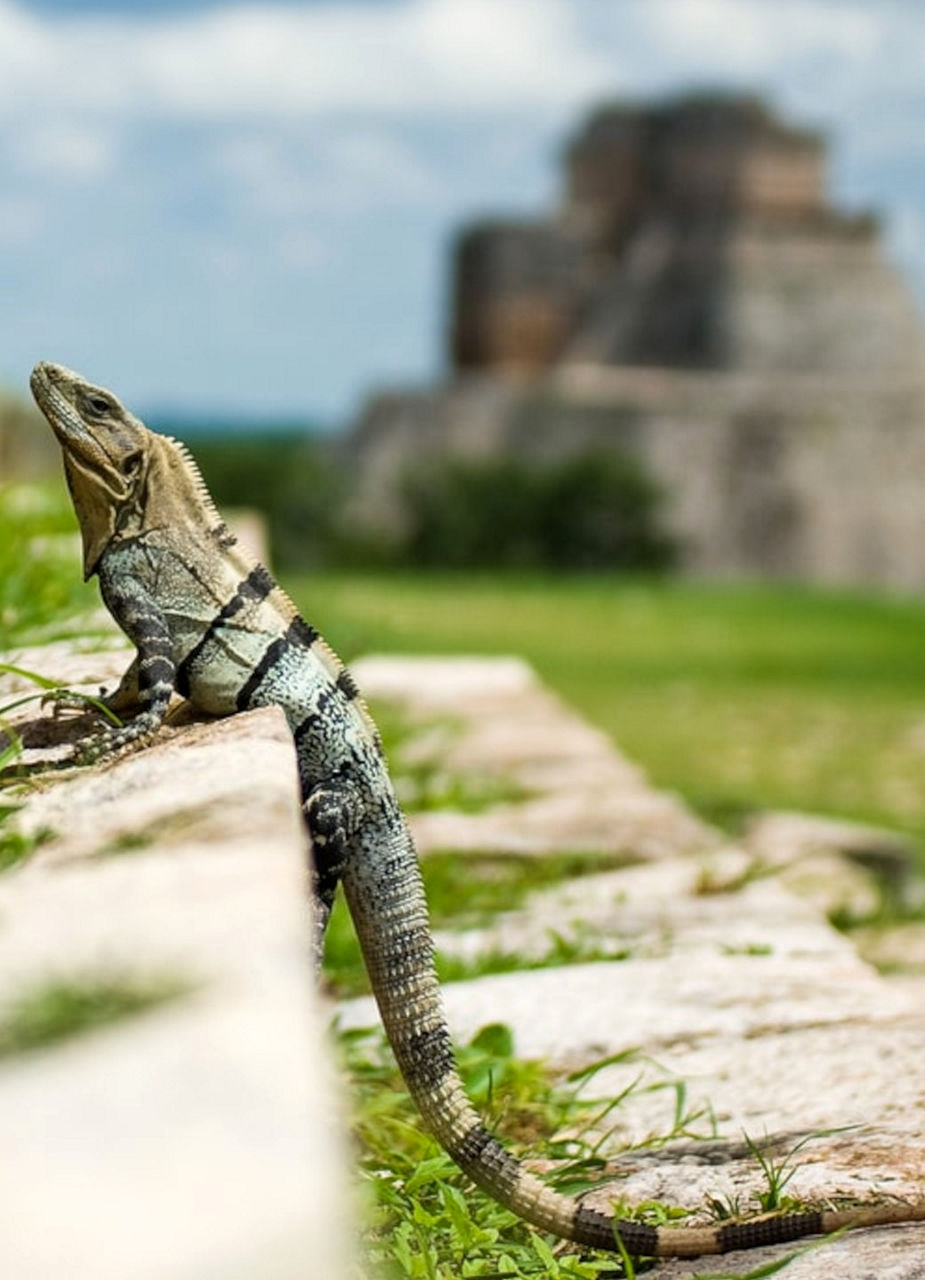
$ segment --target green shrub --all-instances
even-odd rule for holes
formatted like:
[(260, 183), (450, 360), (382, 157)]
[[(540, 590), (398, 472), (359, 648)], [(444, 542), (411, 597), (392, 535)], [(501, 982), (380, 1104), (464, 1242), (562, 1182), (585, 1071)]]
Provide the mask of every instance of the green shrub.
[(660, 492), (636, 461), (616, 451), (597, 449), (552, 463), (532, 462), (509, 455), (479, 461), (453, 458), (406, 472), (402, 486), (407, 531), (397, 557), (413, 565), (472, 567), (610, 568), (655, 571), (668, 569), (675, 560), (676, 547), (659, 523)]
[(259, 509), (266, 517), (274, 562), (283, 567), (298, 567), (328, 559), (336, 511), (340, 497), (340, 485), (319, 444), (303, 433), (297, 435), (194, 440), (191, 449), (215, 502), (222, 508), (247, 507)]
[(480, 461), (447, 458), (407, 471), (402, 479), (403, 532), (397, 536), (374, 527), (357, 529), (345, 513), (349, 478), (323, 441), (303, 435), (199, 439), (192, 448), (213, 497), (220, 507), (250, 506), (261, 510), (267, 518), (274, 562), (283, 569), (317, 565), (567, 568), (660, 571), (673, 565), (676, 548), (660, 524), (661, 494), (636, 460), (614, 450), (594, 450), (552, 463), (531, 462), (512, 454)]

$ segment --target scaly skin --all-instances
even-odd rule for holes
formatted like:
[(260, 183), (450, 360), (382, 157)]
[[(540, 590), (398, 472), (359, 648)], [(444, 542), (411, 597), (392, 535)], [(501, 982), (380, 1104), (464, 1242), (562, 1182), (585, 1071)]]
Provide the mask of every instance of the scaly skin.
[(275, 704), (285, 713), (297, 751), (304, 817), (312, 840), (318, 951), (338, 882), (342, 882), (387, 1035), (412, 1097), (433, 1134), (474, 1183), (535, 1226), (584, 1245), (645, 1256), (694, 1257), (785, 1241), (851, 1227), (925, 1219), (925, 1203), (794, 1214), (716, 1226), (666, 1229), (613, 1218), (553, 1192), (522, 1167), (487, 1131), (467, 1099), (459, 1079), (434, 966), (434, 952), (422, 880), (410, 834), (395, 797), (376, 730), (345, 668), (263, 567), (244, 553), (223, 524), (189, 455), (178, 442), (149, 430), (109, 393), (56, 364), (40, 363), (32, 373), (31, 390), (59, 441), (83, 540), (85, 577), (97, 574), (105, 604), (138, 653), (108, 703), (115, 710), (137, 709), (137, 716), (122, 728), (107, 727), (77, 746), (84, 759), (98, 759), (146, 742), (161, 726), (174, 690), (211, 715), (224, 715)]

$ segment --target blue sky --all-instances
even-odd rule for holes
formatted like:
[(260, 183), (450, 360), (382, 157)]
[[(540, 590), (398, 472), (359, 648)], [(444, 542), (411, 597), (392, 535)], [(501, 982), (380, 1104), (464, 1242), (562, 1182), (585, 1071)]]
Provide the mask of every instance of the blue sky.
[(917, 0), (323, 0), (275, 3), (173, 0), (0, 0), (0, 379), (23, 388), (35, 359), (57, 359), (112, 387), (140, 410), (169, 409), (349, 418), (372, 386), (434, 379), (442, 370), (448, 245), (463, 221), (485, 212), (540, 214), (557, 198), (560, 148), (590, 105), (609, 96), (643, 97), (701, 85), (764, 91), (787, 118), (823, 128), (833, 140), (831, 187), (843, 208), (876, 207), (885, 215), (888, 253), (902, 268), (925, 311), (925, 7)]

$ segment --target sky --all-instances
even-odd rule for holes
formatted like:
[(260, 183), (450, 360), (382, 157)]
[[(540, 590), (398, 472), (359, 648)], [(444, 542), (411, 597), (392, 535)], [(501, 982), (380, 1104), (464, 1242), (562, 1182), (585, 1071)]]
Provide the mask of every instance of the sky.
[(875, 207), (885, 218), (885, 246), (925, 310), (925, 7), (920, 0), (260, 0), (0, 0), (0, 381), (24, 390), (36, 359), (61, 362), (112, 388), (137, 411), (305, 418), (334, 424), (349, 421), (373, 388), (431, 382), (443, 373), (450, 245), (463, 224), (481, 215), (543, 216), (559, 199), (561, 149), (591, 106), (609, 98), (640, 99), (706, 87), (763, 92), (786, 120), (822, 129), (831, 140), (830, 179), (835, 203), (849, 211)]

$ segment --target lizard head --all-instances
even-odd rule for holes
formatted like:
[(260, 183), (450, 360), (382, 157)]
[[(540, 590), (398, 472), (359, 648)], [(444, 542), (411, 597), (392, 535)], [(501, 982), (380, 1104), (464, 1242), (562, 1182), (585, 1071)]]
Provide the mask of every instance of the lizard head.
[(29, 380), (33, 394), (62, 447), (65, 471), (83, 539), (85, 578), (93, 573), (103, 551), (139, 503), (139, 495), (143, 489), (151, 432), (107, 390), (91, 384), (75, 373), (54, 363), (42, 362), (36, 365)]

